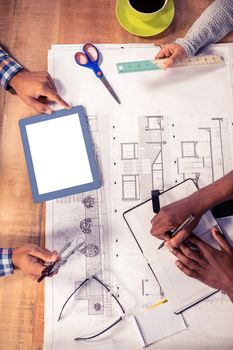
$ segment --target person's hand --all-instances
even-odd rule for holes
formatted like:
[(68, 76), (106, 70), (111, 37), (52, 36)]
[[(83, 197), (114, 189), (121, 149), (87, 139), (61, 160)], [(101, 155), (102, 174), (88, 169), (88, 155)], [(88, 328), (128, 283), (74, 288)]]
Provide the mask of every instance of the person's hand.
[(176, 263), (180, 270), (184, 272), (188, 276), (196, 279), (215, 289), (222, 289), (230, 298), (233, 302), (233, 249), (217, 229), (213, 226), (212, 231), (213, 238), (219, 243), (220, 250), (213, 248), (194, 235), (193, 235), (188, 239), (196, 248), (196, 250), (190, 249), (187, 245), (183, 244), (177, 249), (171, 249), (172, 252), (178, 259)]
[(36, 245), (29, 244), (24, 246), (13, 249), (12, 254), (12, 262), (14, 266), (20, 269), (27, 275), (32, 279), (38, 279), (40, 276), (42, 271), (45, 267), (45, 263), (49, 263), (54, 262), (60, 258), (55, 251), (51, 252), (47, 250), (42, 249)]
[(177, 61), (178, 61), (187, 57), (187, 54), (184, 48), (178, 44), (174, 43), (169, 44), (163, 45), (161, 49), (156, 56), (155, 59), (158, 59), (167, 58), (167, 59), (163, 66), (164, 69), (169, 68)]
[[(177, 247), (187, 238), (198, 223), (202, 214), (201, 205), (198, 200), (197, 195), (192, 195), (190, 196), (170, 204), (161, 208), (158, 214), (157, 213), (151, 221), (152, 227), (150, 233), (160, 239), (167, 241), (166, 246)], [(178, 233), (172, 238), (166, 232), (172, 229), (175, 229), (185, 221), (191, 214), (194, 214), (196, 218), (188, 227)]]
[[(166, 239), (166, 246), (177, 247), (186, 239), (197, 224), (203, 214), (221, 202), (232, 199), (233, 187), (233, 170), (231, 172), (207, 186), (194, 192), (193, 194), (189, 196), (164, 207), (154, 217), (151, 221), (152, 225), (151, 234), (160, 239)], [(173, 238), (169, 239), (169, 235), (165, 233), (171, 229), (175, 229), (183, 223), (192, 213), (196, 219), (185, 229), (176, 234)]]
[(50, 75), (46, 72), (30, 72), (23, 70), (16, 74), (10, 79), (9, 84), (15, 91), (20, 98), (28, 105), (33, 108), (38, 112), (51, 114), (52, 110), (49, 106), (49, 102), (55, 102), (64, 108), (71, 108), (69, 104), (62, 99), (58, 94), (54, 83)]

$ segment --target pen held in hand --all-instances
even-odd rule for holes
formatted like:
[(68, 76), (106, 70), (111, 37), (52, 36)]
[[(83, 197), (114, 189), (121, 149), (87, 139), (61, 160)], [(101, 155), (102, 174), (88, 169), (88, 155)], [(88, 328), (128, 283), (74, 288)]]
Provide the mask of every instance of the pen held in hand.
[[(195, 218), (195, 215), (194, 214), (190, 214), (190, 216), (182, 223), (175, 229), (170, 231), (171, 232), (171, 236), (170, 238), (174, 237), (174, 236), (182, 230), (186, 228)], [(159, 247), (157, 248), (160, 249), (165, 245), (166, 241), (163, 241)]]

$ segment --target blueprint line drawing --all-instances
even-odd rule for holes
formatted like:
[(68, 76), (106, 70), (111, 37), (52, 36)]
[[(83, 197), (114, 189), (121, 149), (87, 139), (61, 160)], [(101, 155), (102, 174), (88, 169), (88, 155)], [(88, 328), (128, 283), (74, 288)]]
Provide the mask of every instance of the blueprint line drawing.
[(138, 159), (138, 143), (122, 143), (121, 146), (121, 158), (122, 160), (127, 159)]
[(139, 185), (139, 174), (128, 174), (126, 175), (122, 175), (122, 200), (135, 200), (140, 199), (139, 194), (140, 190)]
[[(192, 133), (184, 137), (182, 130), (187, 129), (187, 125), (180, 125), (180, 118), (168, 115), (162, 116), (152, 116), (138, 117), (138, 138), (131, 143), (120, 142), (121, 151), (122, 175), (121, 173), (122, 189), (122, 200), (133, 200), (137, 201), (149, 198), (151, 189), (165, 190), (164, 169), (164, 158), (165, 152), (169, 153), (169, 157), (173, 157), (173, 172), (177, 174), (172, 183), (181, 182), (190, 177), (199, 184), (207, 184), (216, 180), (230, 170), (229, 164), (232, 160), (229, 130), (229, 118), (225, 118), (205, 115), (199, 116), (186, 115), (182, 116), (182, 120), (186, 119), (193, 128)], [(122, 156), (122, 148), (124, 151), (125, 145), (130, 146), (133, 151), (133, 145), (138, 145), (138, 153), (135, 158), (132, 151), (129, 156), (128, 149), (126, 149), (126, 156)], [(165, 119), (171, 133), (168, 139), (164, 132), (163, 124)], [(229, 165), (226, 170), (225, 163)], [(172, 155), (176, 152), (176, 156)], [(167, 147), (169, 144), (170, 150)]]
[(177, 140), (172, 142), (178, 144), (178, 156), (174, 157), (174, 163), (176, 166), (177, 177), (175, 183), (186, 179), (190, 177), (194, 179), (197, 183), (202, 185), (210, 183), (216, 180), (225, 174), (230, 170), (230, 165), (232, 161), (231, 148), (231, 143), (229, 131), (229, 118), (224, 118), (216, 116), (209, 116), (205, 115), (203, 116), (190, 116), (189, 119), (196, 119), (198, 124), (193, 130), (192, 134), (181, 138), (177, 132), (178, 127), (174, 121), (172, 129)]
[[(163, 145), (166, 143), (163, 140), (163, 126), (162, 124), (163, 116), (146, 116), (144, 121), (144, 118), (140, 118), (141, 123), (146, 121), (146, 125), (144, 128), (142, 124), (138, 124), (141, 132), (140, 135), (140, 143), (143, 144), (145, 143), (144, 148), (141, 152), (142, 158), (146, 158), (150, 153), (154, 152), (154, 158), (151, 165), (152, 183), (152, 189), (158, 189), (162, 191), (164, 190), (164, 185), (163, 162)], [(144, 129), (145, 131), (144, 136), (143, 133)], [(153, 152), (151, 149), (153, 146)]]
[(163, 139), (163, 116), (159, 115), (152, 116), (139, 117), (139, 137), (138, 142), (127, 143), (121, 142), (121, 160), (123, 164), (122, 185), (122, 200), (139, 200), (145, 198), (148, 194), (149, 190), (155, 189), (164, 190), (163, 147), (167, 142)]

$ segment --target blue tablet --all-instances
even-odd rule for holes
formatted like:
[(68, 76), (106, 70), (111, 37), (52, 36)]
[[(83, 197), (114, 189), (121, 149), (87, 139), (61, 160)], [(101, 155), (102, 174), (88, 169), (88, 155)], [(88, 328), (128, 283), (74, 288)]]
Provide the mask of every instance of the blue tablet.
[(82, 106), (78, 106), (68, 110), (60, 110), (55, 112), (51, 115), (43, 114), (23, 119), (19, 121), (19, 125), (31, 186), (34, 202), (40, 202), (88, 191), (99, 188), (101, 184), (91, 137), (88, 122)]

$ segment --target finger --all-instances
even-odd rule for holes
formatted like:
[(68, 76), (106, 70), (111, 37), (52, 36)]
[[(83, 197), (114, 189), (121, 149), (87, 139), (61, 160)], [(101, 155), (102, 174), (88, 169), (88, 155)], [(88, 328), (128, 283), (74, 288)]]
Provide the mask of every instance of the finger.
[(190, 229), (187, 229), (183, 230), (178, 233), (167, 242), (166, 245), (168, 247), (178, 248), (184, 240), (185, 240), (189, 237), (191, 233)]
[[(58, 259), (56, 260), (60, 259), (62, 258), (58, 255), (58, 254), (57, 250), (53, 250), (52, 252), (48, 249), (47, 248), (43, 248), (44, 250), (58, 256)], [(44, 263), (44, 265), (50, 265), (50, 261), (49, 263)]]
[(158, 238), (158, 239), (162, 239), (168, 241), (170, 238), (169, 231), (165, 231), (165, 233), (163, 229), (163, 232), (157, 230), (157, 226), (155, 229), (152, 224), (152, 227), (150, 231), (151, 235), (152, 235)]
[(57, 89), (55, 84), (54, 81), (50, 75), (51, 74), (48, 74), (48, 78), (52, 87), (52, 88), (56, 93), (57, 91)]
[(50, 89), (57, 93), (57, 90), (55, 84), (50, 80), (48, 80), (47, 85)]
[[(58, 255), (52, 252), (41, 249), (40, 247), (34, 246), (34, 248), (33, 246), (29, 252), (30, 255), (40, 259), (43, 261), (48, 262), (53, 262), (57, 260), (58, 259)], [(38, 264), (37, 262), (36, 264)]]
[(173, 53), (167, 60), (164, 64), (164, 68), (169, 68), (178, 60), (179, 56), (179, 54), (177, 53)]
[(180, 261), (179, 260), (175, 262), (177, 267), (184, 273), (188, 276), (194, 278), (199, 279), (199, 275), (197, 271), (193, 270), (191, 270), (187, 267)]
[(152, 218), (151, 223), (152, 224), (158, 226), (163, 226), (162, 220), (160, 218), (161, 214), (159, 213), (157, 214)]
[(162, 239), (168, 241), (170, 239), (169, 230), (166, 230), (166, 232), (163, 228), (162, 233), (160, 229), (159, 231), (157, 228), (158, 227), (154, 228), (153, 225), (150, 231), (151, 235), (156, 237), (160, 239)]
[(163, 65), (164, 69), (166, 69), (172, 67), (172, 66), (175, 62), (175, 60), (172, 56), (170, 57), (166, 60), (166, 63), (165, 61)]
[(213, 237), (218, 243), (222, 250), (226, 251), (226, 252), (231, 254), (233, 250), (229, 243), (227, 242), (225, 238), (220, 232), (217, 227), (213, 227), (211, 230), (212, 235)]
[(167, 49), (166, 48), (162, 48), (157, 54), (155, 57), (155, 59), (159, 59), (167, 57), (166, 56)]
[(166, 231), (163, 236), (163, 238), (165, 241), (169, 241), (170, 237), (170, 235), (169, 231)]
[(202, 257), (201, 257), (199, 252), (198, 251), (194, 251), (189, 247), (185, 244), (181, 244), (179, 248), (182, 253), (188, 258), (193, 260), (194, 261), (198, 262), (199, 264), (203, 266), (204, 262), (205, 263)]
[(152, 235), (158, 239), (163, 240), (167, 242), (170, 238), (169, 234), (166, 233), (162, 235), (152, 234)]
[(173, 249), (172, 253), (187, 267), (191, 270), (194, 270), (199, 271), (201, 267), (200, 266), (197, 262), (191, 259), (190, 259), (184, 255), (181, 251), (177, 249)]
[(165, 54), (166, 58), (170, 57), (172, 55), (172, 51), (168, 48), (165, 48)]
[(195, 235), (194, 234), (190, 236), (189, 241), (197, 246), (199, 250), (208, 261), (213, 254), (213, 257), (216, 250), (217, 249), (215, 249), (207, 244)]
[(194, 234), (192, 234), (191, 236), (190, 234), (189, 241), (195, 245), (201, 250), (206, 249), (204, 248), (210, 247), (210, 246)]
[(66, 102), (54, 91), (48, 88), (44, 91), (46, 97), (51, 101), (55, 102), (59, 104), (64, 108), (69, 109), (72, 107)]
[(154, 216), (154, 217), (151, 221), (152, 224), (151, 231), (150, 231), (152, 235), (164, 237), (165, 233), (173, 228), (174, 226), (172, 223), (171, 217), (170, 219), (169, 216), (166, 220), (160, 219), (163, 217), (159, 214), (158, 214)]
[(30, 107), (34, 108), (37, 112), (42, 113), (44, 113), (51, 114), (52, 112), (51, 108), (46, 104), (43, 103), (32, 97), (29, 97), (29, 99), (28, 97), (26, 101), (25, 99), (25, 103), (29, 105)]

